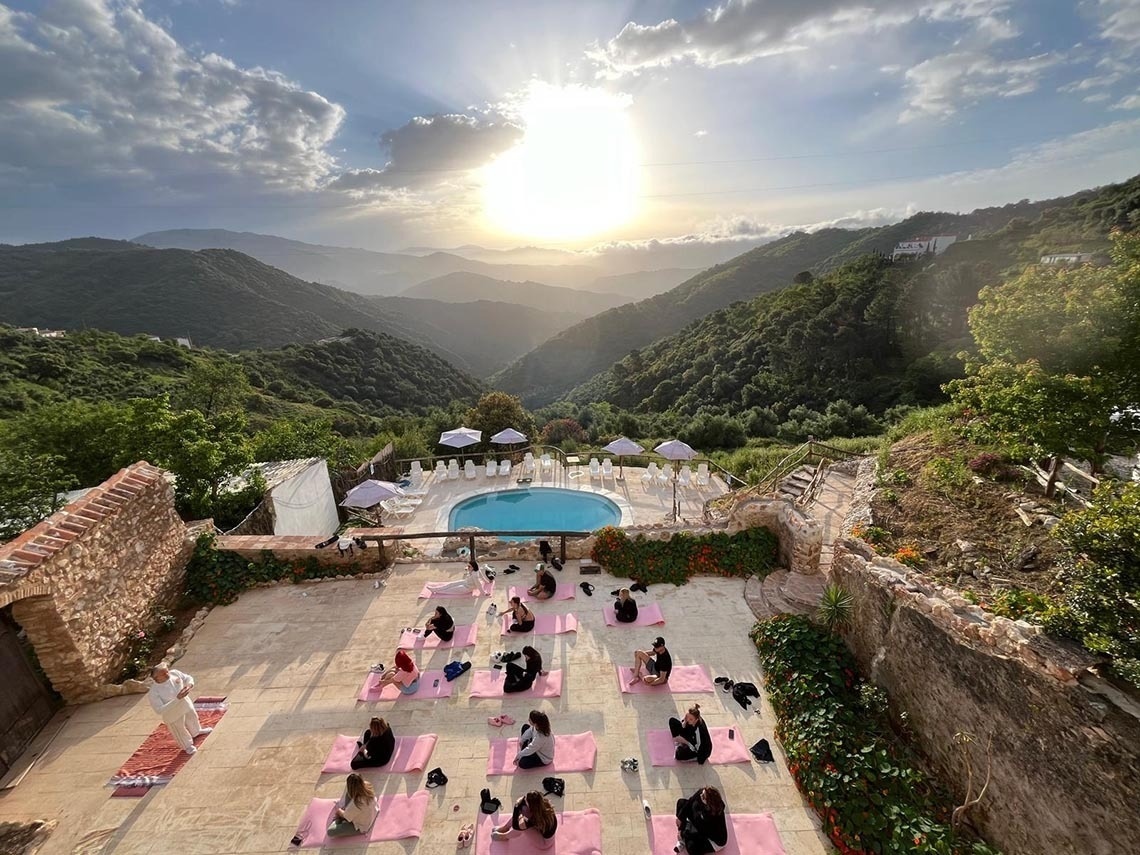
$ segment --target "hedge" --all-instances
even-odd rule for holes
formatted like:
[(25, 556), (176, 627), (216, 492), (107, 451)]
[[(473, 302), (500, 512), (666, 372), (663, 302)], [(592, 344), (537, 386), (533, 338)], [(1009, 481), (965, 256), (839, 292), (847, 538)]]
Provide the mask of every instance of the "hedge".
[(775, 567), (778, 545), (777, 536), (766, 528), (752, 528), (732, 535), (722, 532), (700, 535), (683, 532), (674, 533), (669, 540), (651, 540), (640, 534), (630, 537), (624, 530), (614, 527), (606, 527), (598, 531), (591, 557), (614, 576), (637, 579), (646, 584), (670, 582), (679, 586), (695, 575), (716, 575), (742, 577), (754, 575), (765, 576)]

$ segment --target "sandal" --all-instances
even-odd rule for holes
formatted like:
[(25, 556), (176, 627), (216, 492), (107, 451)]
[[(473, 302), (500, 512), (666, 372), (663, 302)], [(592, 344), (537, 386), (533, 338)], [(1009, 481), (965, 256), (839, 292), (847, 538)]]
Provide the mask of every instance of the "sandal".
[(503, 726), (515, 725), (516, 720), (508, 714), (503, 714), (498, 716)]
[(466, 848), (470, 846), (473, 840), (475, 829), (473, 823), (466, 823), (461, 829), (458, 835), (457, 842), (458, 848)]
[(499, 728), (503, 727), (505, 723), (502, 716), (496, 716), (490, 717), (487, 720), (488, 725)]

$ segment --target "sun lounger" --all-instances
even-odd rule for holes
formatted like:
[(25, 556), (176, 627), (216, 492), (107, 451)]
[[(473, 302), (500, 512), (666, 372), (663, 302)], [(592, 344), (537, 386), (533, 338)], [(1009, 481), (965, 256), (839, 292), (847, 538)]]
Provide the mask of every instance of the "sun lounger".
[(498, 476), (509, 477), (512, 467), (512, 463), (508, 460), (505, 459), (499, 462)]
[(658, 473), (658, 468), (656, 462), (650, 460), (646, 472), (640, 477), (644, 485), (651, 485), (655, 483)]
[(544, 476), (544, 478), (547, 472), (553, 473), (553, 462), (549, 453), (545, 453), (541, 456), (540, 461)]
[(497, 462), (493, 460), (488, 460), (485, 465), (485, 477), (490, 478), (496, 477), (498, 470)]
[(392, 499), (384, 500), (380, 503), (381, 508), (391, 517), (397, 519), (401, 519), (408, 518), (414, 513), (415, 509), (413, 505), (398, 502)]
[(464, 477), (468, 480), (474, 480), (477, 476), (476, 466), (472, 460), (466, 460), (464, 467)]
[(709, 468), (707, 463), (699, 463), (696, 476), (696, 482), (697, 486), (707, 486), (710, 482)]
[(614, 476), (612, 464), (612, 459), (606, 458), (601, 465), (601, 470), (603, 479), (612, 479)]
[(692, 479), (692, 474), (690, 466), (686, 464), (681, 469), (678, 480), (679, 487), (686, 488), (690, 486)]
[(524, 458), (522, 465), (523, 476), (533, 476), (536, 469), (534, 458), (528, 452), (528, 456)]
[(436, 464), (434, 472), (437, 479), (440, 480), (445, 480), (447, 477), (447, 467), (443, 460), (439, 460)]
[(458, 462), (453, 458), (448, 464), (448, 480), (458, 480), (460, 471), (459, 469)]
[(589, 472), (591, 480), (597, 479), (602, 477), (602, 471), (600, 463), (596, 457), (591, 457), (589, 461)]

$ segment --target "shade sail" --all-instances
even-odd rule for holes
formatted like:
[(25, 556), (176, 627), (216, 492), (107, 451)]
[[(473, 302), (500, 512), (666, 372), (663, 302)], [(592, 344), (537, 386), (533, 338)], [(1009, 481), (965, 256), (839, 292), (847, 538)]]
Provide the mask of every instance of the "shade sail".
[(386, 499), (404, 496), (404, 492), (399, 486), (392, 482), (369, 479), (351, 489), (341, 503), (341, 507), (369, 508)]

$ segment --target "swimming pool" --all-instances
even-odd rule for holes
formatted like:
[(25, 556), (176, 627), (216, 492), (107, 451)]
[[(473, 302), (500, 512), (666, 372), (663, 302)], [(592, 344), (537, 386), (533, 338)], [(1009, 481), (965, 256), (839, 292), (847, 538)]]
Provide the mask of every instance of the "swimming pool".
[[(622, 511), (614, 502), (602, 496), (590, 493), (552, 488), (531, 488), (487, 493), (459, 502), (449, 513), (449, 529), (453, 531), (472, 526), (487, 530), (532, 531), (592, 531), (607, 525), (620, 524)], [(510, 537), (505, 540), (525, 540), (525, 537)]]

